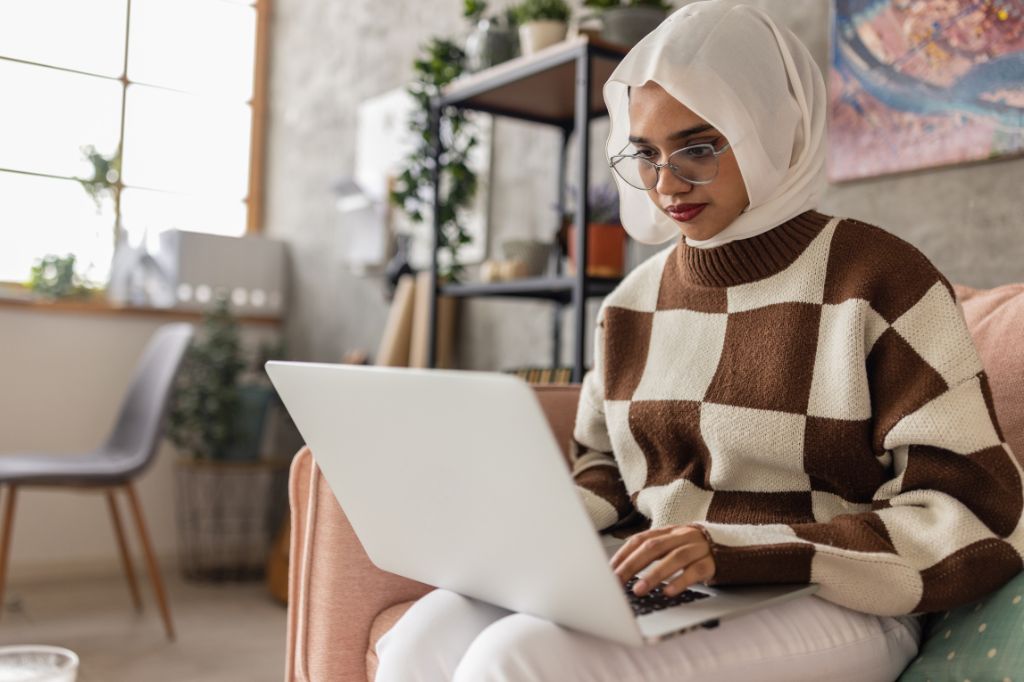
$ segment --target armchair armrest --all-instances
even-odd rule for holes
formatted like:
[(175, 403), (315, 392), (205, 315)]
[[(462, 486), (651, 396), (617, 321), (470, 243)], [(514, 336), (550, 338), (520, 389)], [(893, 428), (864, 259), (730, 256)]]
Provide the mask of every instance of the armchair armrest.
[(372, 622), (382, 611), (395, 604), (418, 598), (430, 590), (429, 586), (380, 570), (371, 563), (336, 500), (316, 466), (309, 448), (303, 448), (292, 462), (289, 483), (289, 493), (292, 515), (289, 579), (289, 593), (286, 680), (308, 682), (323, 680), (367, 680), (366, 657)]

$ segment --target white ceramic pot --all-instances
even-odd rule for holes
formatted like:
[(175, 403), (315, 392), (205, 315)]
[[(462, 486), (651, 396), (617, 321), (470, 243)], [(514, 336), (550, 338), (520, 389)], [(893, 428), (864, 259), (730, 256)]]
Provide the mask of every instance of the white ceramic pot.
[(565, 39), (567, 32), (567, 22), (551, 20), (530, 21), (518, 27), (522, 54), (529, 55)]

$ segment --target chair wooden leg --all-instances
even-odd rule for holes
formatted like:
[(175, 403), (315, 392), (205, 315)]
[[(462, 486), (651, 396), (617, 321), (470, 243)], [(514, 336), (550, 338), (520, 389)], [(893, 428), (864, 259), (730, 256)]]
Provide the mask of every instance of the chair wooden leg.
[(142, 602), (131, 559), (125, 538), (114, 489), (107, 489), (106, 495), (113, 525), (122, 561), (123, 569), (130, 588), (133, 603), (137, 612), (142, 612)]
[(141, 541), (152, 585), (157, 598), (158, 605), (163, 619), (167, 636), (172, 642), (176, 638), (164, 585), (146, 527), (139, 502), (133, 486), (125, 483), (124, 489), (128, 497), (131, 509)]
[(9, 553), (13, 524), (17, 491), (17, 485), (11, 484), (8, 488), (2, 526), (0, 533), (0, 616), (4, 609), (4, 601)]

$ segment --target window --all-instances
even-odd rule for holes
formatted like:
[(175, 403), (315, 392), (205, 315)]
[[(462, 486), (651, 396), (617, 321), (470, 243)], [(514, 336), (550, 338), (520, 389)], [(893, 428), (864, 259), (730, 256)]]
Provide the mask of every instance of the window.
[[(235, 236), (258, 229), (260, 221), (260, 163), (263, 27), (267, 19), (266, 0), (0, 0), (0, 201), (0, 281), (25, 281), (34, 262), (46, 254), (75, 254), (83, 274), (94, 283), (106, 282), (115, 243), (121, 238), (137, 245), (148, 235), (170, 227)], [(88, 145), (109, 159), (121, 151), (121, 172), (111, 191), (95, 202), (75, 178), (90, 178), (93, 169), (82, 150)]]

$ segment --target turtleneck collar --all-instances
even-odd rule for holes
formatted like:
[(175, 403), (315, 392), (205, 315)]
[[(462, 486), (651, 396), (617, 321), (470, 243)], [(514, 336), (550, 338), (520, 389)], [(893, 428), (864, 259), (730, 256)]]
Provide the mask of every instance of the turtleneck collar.
[(729, 287), (761, 279), (781, 271), (795, 261), (796, 259), (830, 220), (829, 216), (811, 210), (798, 215), (770, 230), (749, 238), (737, 240), (712, 248), (697, 248), (686, 245), (685, 239), (681, 237), (673, 255), (670, 259), (678, 277), (687, 283), (709, 287)]

